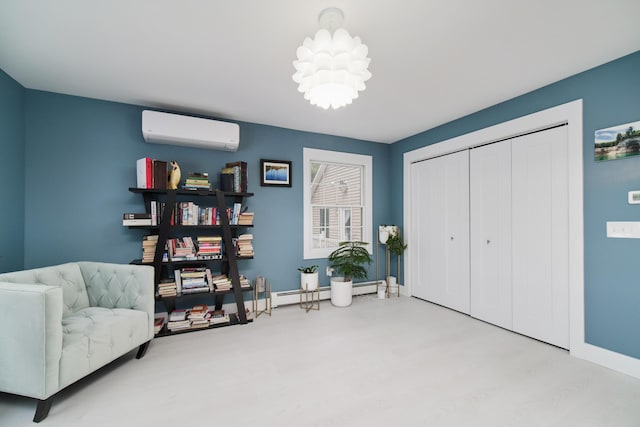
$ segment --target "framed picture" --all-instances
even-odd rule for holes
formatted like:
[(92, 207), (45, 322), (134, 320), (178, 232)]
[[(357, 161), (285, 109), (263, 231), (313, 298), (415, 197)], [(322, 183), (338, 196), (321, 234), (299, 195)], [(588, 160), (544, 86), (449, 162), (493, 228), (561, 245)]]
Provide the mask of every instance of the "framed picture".
[(640, 155), (640, 121), (637, 121), (595, 131), (595, 161), (605, 161), (618, 159)]
[(260, 184), (263, 186), (291, 187), (291, 161), (273, 160), (261, 159), (260, 163), (261, 173), (260, 171), (261, 180)]

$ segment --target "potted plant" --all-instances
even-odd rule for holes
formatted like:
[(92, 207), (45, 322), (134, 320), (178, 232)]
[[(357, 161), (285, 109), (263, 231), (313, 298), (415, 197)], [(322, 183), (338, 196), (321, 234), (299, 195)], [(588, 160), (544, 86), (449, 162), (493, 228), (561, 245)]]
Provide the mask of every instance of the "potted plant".
[[(407, 244), (404, 243), (402, 236), (398, 231), (397, 233), (389, 235), (386, 244), (388, 251), (387, 257), (389, 257), (389, 253), (395, 254), (398, 258), (398, 275), (400, 271), (400, 265), (399, 258), (407, 248)], [(397, 282), (396, 277), (389, 275), (386, 279), (389, 294), (397, 293)], [(388, 266), (389, 264), (389, 260), (387, 260)]]
[(367, 278), (367, 271), (363, 264), (370, 264), (372, 260), (370, 255), (366, 247), (369, 243), (357, 241), (340, 242), (338, 248), (331, 253), (328, 258), (330, 266), (334, 269), (337, 274), (341, 274), (343, 277), (331, 277), (331, 301), (333, 305), (340, 307), (346, 307), (352, 304), (352, 293), (353, 279), (362, 279)]
[(389, 236), (394, 235), (398, 233), (398, 227), (394, 225), (389, 225), (383, 224), (379, 226), (378, 234), (379, 236), (379, 240), (381, 244), (386, 244), (386, 242)]
[(317, 289), (318, 285), (318, 274), (317, 270), (319, 265), (313, 265), (299, 268), (297, 269), (301, 272), (300, 283), (301, 288), (310, 291)]

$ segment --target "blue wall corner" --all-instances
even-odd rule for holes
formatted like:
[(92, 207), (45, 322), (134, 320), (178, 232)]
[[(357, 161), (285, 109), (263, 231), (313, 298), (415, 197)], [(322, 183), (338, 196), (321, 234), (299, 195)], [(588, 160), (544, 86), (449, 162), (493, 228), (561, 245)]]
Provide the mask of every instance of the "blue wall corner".
[[(606, 221), (640, 221), (640, 205), (627, 205), (627, 191), (640, 189), (640, 157), (604, 162), (594, 162), (594, 134), (596, 130), (640, 120), (639, 94), (640, 90), (640, 51), (619, 59), (419, 134), (393, 144), (391, 151), (391, 165), (401, 167), (403, 153), (578, 99), (583, 99), (584, 166), (585, 326), (586, 342), (640, 359), (640, 282), (634, 273), (640, 251), (640, 240), (606, 239)], [(394, 178), (392, 185), (391, 205), (402, 206), (402, 182)], [(394, 219), (398, 224), (402, 219), (401, 208)]]
[(0, 169), (0, 225), (0, 272), (14, 271), (24, 268), (25, 190), (25, 184), (24, 180), (25, 172), (24, 97), (25, 89), (8, 75), (0, 69), (0, 158), (2, 162)]

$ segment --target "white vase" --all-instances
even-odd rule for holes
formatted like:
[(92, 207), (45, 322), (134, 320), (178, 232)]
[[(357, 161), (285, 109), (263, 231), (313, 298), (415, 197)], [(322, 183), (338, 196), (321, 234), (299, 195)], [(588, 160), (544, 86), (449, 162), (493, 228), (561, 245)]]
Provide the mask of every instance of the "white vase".
[(397, 278), (394, 276), (387, 276), (386, 281), (387, 285), (388, 293), (391, 296), (397, 296), (398, 294), (398, 289)]
[(352, 288), (353, 282), (351, 281), (345, 282), (343, 277), (336, 277), (331, 279), (331, 302), (333, 306), (340, 307), (347, 307), (351, 305), (352, 301)]
[(386, 244), (387, 241), (390, 236), (394, 236), (398, 234), (399, 229), (397, 226), (393, 225), (389, 225), (387, 226), (379, 226), (379, 230), (378, 232), (379, 236), (379, 240), (381, 244)]
[(318, 287), (318, 272), (310, 273), (305, 273), (301, 272), (300, 280), (300, 284), (301, 288), (310, 291), (316, 290)]

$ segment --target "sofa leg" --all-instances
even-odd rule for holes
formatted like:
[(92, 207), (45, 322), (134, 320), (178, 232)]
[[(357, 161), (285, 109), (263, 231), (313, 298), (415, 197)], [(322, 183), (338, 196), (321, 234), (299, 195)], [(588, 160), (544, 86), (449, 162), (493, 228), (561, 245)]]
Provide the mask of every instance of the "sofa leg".
[(139, 348), (136, 357), (136, 359), (140, 359), (145, 355), (147, 350), (149, 346), (150, 341), (148, 341), (139, 346)]
[(51, 396), (45, 400), (37, 399), (37, 405), (33, 421), (34, 422), (38, 423), (43, 420), (47, 417), (52, 404), (53, 396)]

